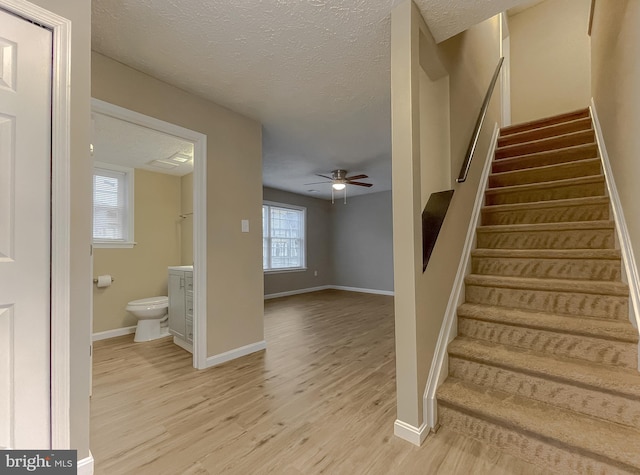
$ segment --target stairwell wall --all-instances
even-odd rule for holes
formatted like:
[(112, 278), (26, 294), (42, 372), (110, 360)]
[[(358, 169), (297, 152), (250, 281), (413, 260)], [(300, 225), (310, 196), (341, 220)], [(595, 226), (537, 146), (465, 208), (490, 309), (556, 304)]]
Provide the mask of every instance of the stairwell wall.
[(587, 107), (590, 100), (590, 43), (587, 31), (590, 8), (590, 0), (548, 0), (508, 18), (510, 37), (511, 61), (511, 101), (512, 123), (519, 123)]
[(633, 0), (596, 0), (591, 35), (592, 72), (592, 92), (625, 218), (636, 260), (636, 267), (640, 250), (640, 215), (636, 212), (640, 197), (640, 188), (637, 181), (640, 176), (640, 134), (640, 46), (640, 2)]
[[(394, 273), (396, 332), (397, 418), (394, 431), (397, 435), (417, 444), (421, 443), (428, 431), (424, 416), (423, 397), (437, 342), (461, 255), (481, 173), (495, 123), (500, 120), (501, 105), (499, 94), (494, 95), (467, 182), (456, 185), (454, 178), (462, 163), (487, 88), (500, 56), (500, 17), (487, 20), (440, 44), (436, 44), (416, 6), (407, 0), (392, 11), (391, 67), (392, 85), (392, 137)], [(426, 272), (422, 274), (421, 212), (430, 192), (452, 188), (456, 190)], [(432, 134), (434, 127), (443, 128), (443, 121), (448, 121), (448, 139), (443, 146), (451, 151), (438, 159), (424, 153), (424, 134)], [(443, 86), (443, 79), (448, 82), (448, 108), (425, 107), (425, 92)], [(424, 167), (440, 176), (441, 166), (449, 173), (445, 179), (423, 180)]]

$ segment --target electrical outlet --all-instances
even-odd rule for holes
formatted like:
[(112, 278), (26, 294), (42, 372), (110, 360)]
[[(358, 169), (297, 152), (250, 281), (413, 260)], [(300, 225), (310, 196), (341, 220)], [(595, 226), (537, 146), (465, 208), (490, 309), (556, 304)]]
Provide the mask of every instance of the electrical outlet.
[(241, 221), (241, 231), (244, 233), (248, 233), (249, 231), (249, 220), (244, 219), (242, 220)]
[(314, 272), (314, 276), (317, 277), (318, 276), (318, 272), (316, 269)]

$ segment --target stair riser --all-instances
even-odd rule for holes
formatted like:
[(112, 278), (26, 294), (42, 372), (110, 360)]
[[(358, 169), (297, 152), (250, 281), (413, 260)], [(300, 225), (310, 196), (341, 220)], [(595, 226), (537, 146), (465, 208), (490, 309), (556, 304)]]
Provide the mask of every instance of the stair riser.
[(553, 165), (587, 159), (592, 159), (598, 157), (597, 147), (594, 143), (582, 146), (539, 153), (499, 160), (495, 160), (492, 165), (492, 172), (497, 173), (536, 167)]
[(516, 308), (528, 310), (533, 310), (566, 315), (614, 319), (624, 321), (628, 320), (628, 298), (616, 296), (535, 290), (477, 286), (467, 284), (465, 290), (466, 302)]
[(458, 334), (472, 338), (515, 347), (527, 349), (563, 357), (577, 358), (582, 360), (633, 369), (637, 367), (637, 344), (606, 340), (523, 327), (518, 327), (491, 322), (465, 318), (458, 318)]
[(507, 172), (498, 174), (494, 174), (489, 177), (489, 187), (494, 188), (517, 185), (548, 182), (558, 180), (597, 175), (601, 174), (601, 168), (600, 161), (596, 159), (586, 161), (574, 162), (548, 167), (527, 169)]
[(566, 279), (621, 281), (621, 260), (585, 259), (545, 259), (474, 257), (472, 261), (472, 273), (477, 274), (519, 277)]
[(508, 232), (492, 231), (488, 232), (478, 230), (477, 237), (477, 247), (492, 249), (612, 249), (615, 244), (614, 230), (610, 229), (589, 229), (587, 230), (521, 231)]
[(490, 191), (486, 194), (486, 205), (494, 205), (524, 203), (565, 199), (600, 196), (605, 196), (605, 185), (603, 180), (602, 182), (559, 186), (555, 187), (516, 191), (498, 189)]
[(590, 114), (588, 109), (585, 109), (576, 111), (525, 123), (517, 124), (505, 127), (500, 130), (500, 138), (530, 130), (537, 129), (586, 118), (590, 118)]
[(466, 436), (471, 437), (503, 450), (513, 455), (531, 463), (544, 466), (562, 474), (572, 473), (581, 474), (633, 474), (637, 472), (630, 467), (622, 467), (611, 461), (589, 457), (589, 454), (579, 453), (575, 450), (567, 449), (560, 445), (556, 445), (551, 441), (545, 440), (493, 422), (485, 420), (478, 416), (467, 414), (461, 408), (451, 407), (445, 402), (439, 401), (438, 410), (438, 417), (440, 424)]
[(575, 132), (589, 130), (592, 126), (590, 117), (576, 121), (568, 122), (546, 127), (531, 130), (515, 134), (505, 136), (499, 138), (498, 143), (499, 147), (507, 146), (519, 143), (543, 139)]
[(609, 204), (604, 204), (588, 204), (584, 205), (540, 208), (517, 210), (493, 211), (490, 206), (482, 211), (482, 225), (533, 224), (563, 222), (609, 220), (610, 214)]
[(599, 392), (599, 391), (573, 385), (567, 382), (562, 382), (535, 376), (460, 358), (454, 356), (449, 358), (449, 372), (450, 376), (476, 384), (480, 386), (503, 391), (551, 404), (588, 415), (606, 419), (614, 422), (632, 427), (640, 427), (640, 400), (628, 397)]
[(495, 153), (495, 158), (499, 160), (505, 158), (541, 152), (560, 149), (563, 148), (587, 144), (594, 142), (595, 138), (593, 131), (588, 131), (541, 141), (533, 142), (502, 148), (498, 148)]

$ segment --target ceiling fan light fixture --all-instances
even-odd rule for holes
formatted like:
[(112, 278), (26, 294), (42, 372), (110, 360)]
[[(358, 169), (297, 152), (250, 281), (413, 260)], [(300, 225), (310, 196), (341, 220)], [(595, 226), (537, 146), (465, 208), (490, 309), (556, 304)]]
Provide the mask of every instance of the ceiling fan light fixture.
[(345, 183), (333, 183), (332, 188), (337, 191), (341, 191), (341, 190), (345, 189), (346, 185)]

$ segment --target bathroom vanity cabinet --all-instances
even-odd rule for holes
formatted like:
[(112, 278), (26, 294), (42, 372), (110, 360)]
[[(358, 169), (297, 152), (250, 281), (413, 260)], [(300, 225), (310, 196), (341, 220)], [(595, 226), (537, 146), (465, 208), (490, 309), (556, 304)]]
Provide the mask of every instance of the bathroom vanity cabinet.
[(168, 292), (169, 296), (169, 331), (174, 337), (174, 343), (191, 352), (193, 351), (193, 266), (173, 266), (169, 268)]

